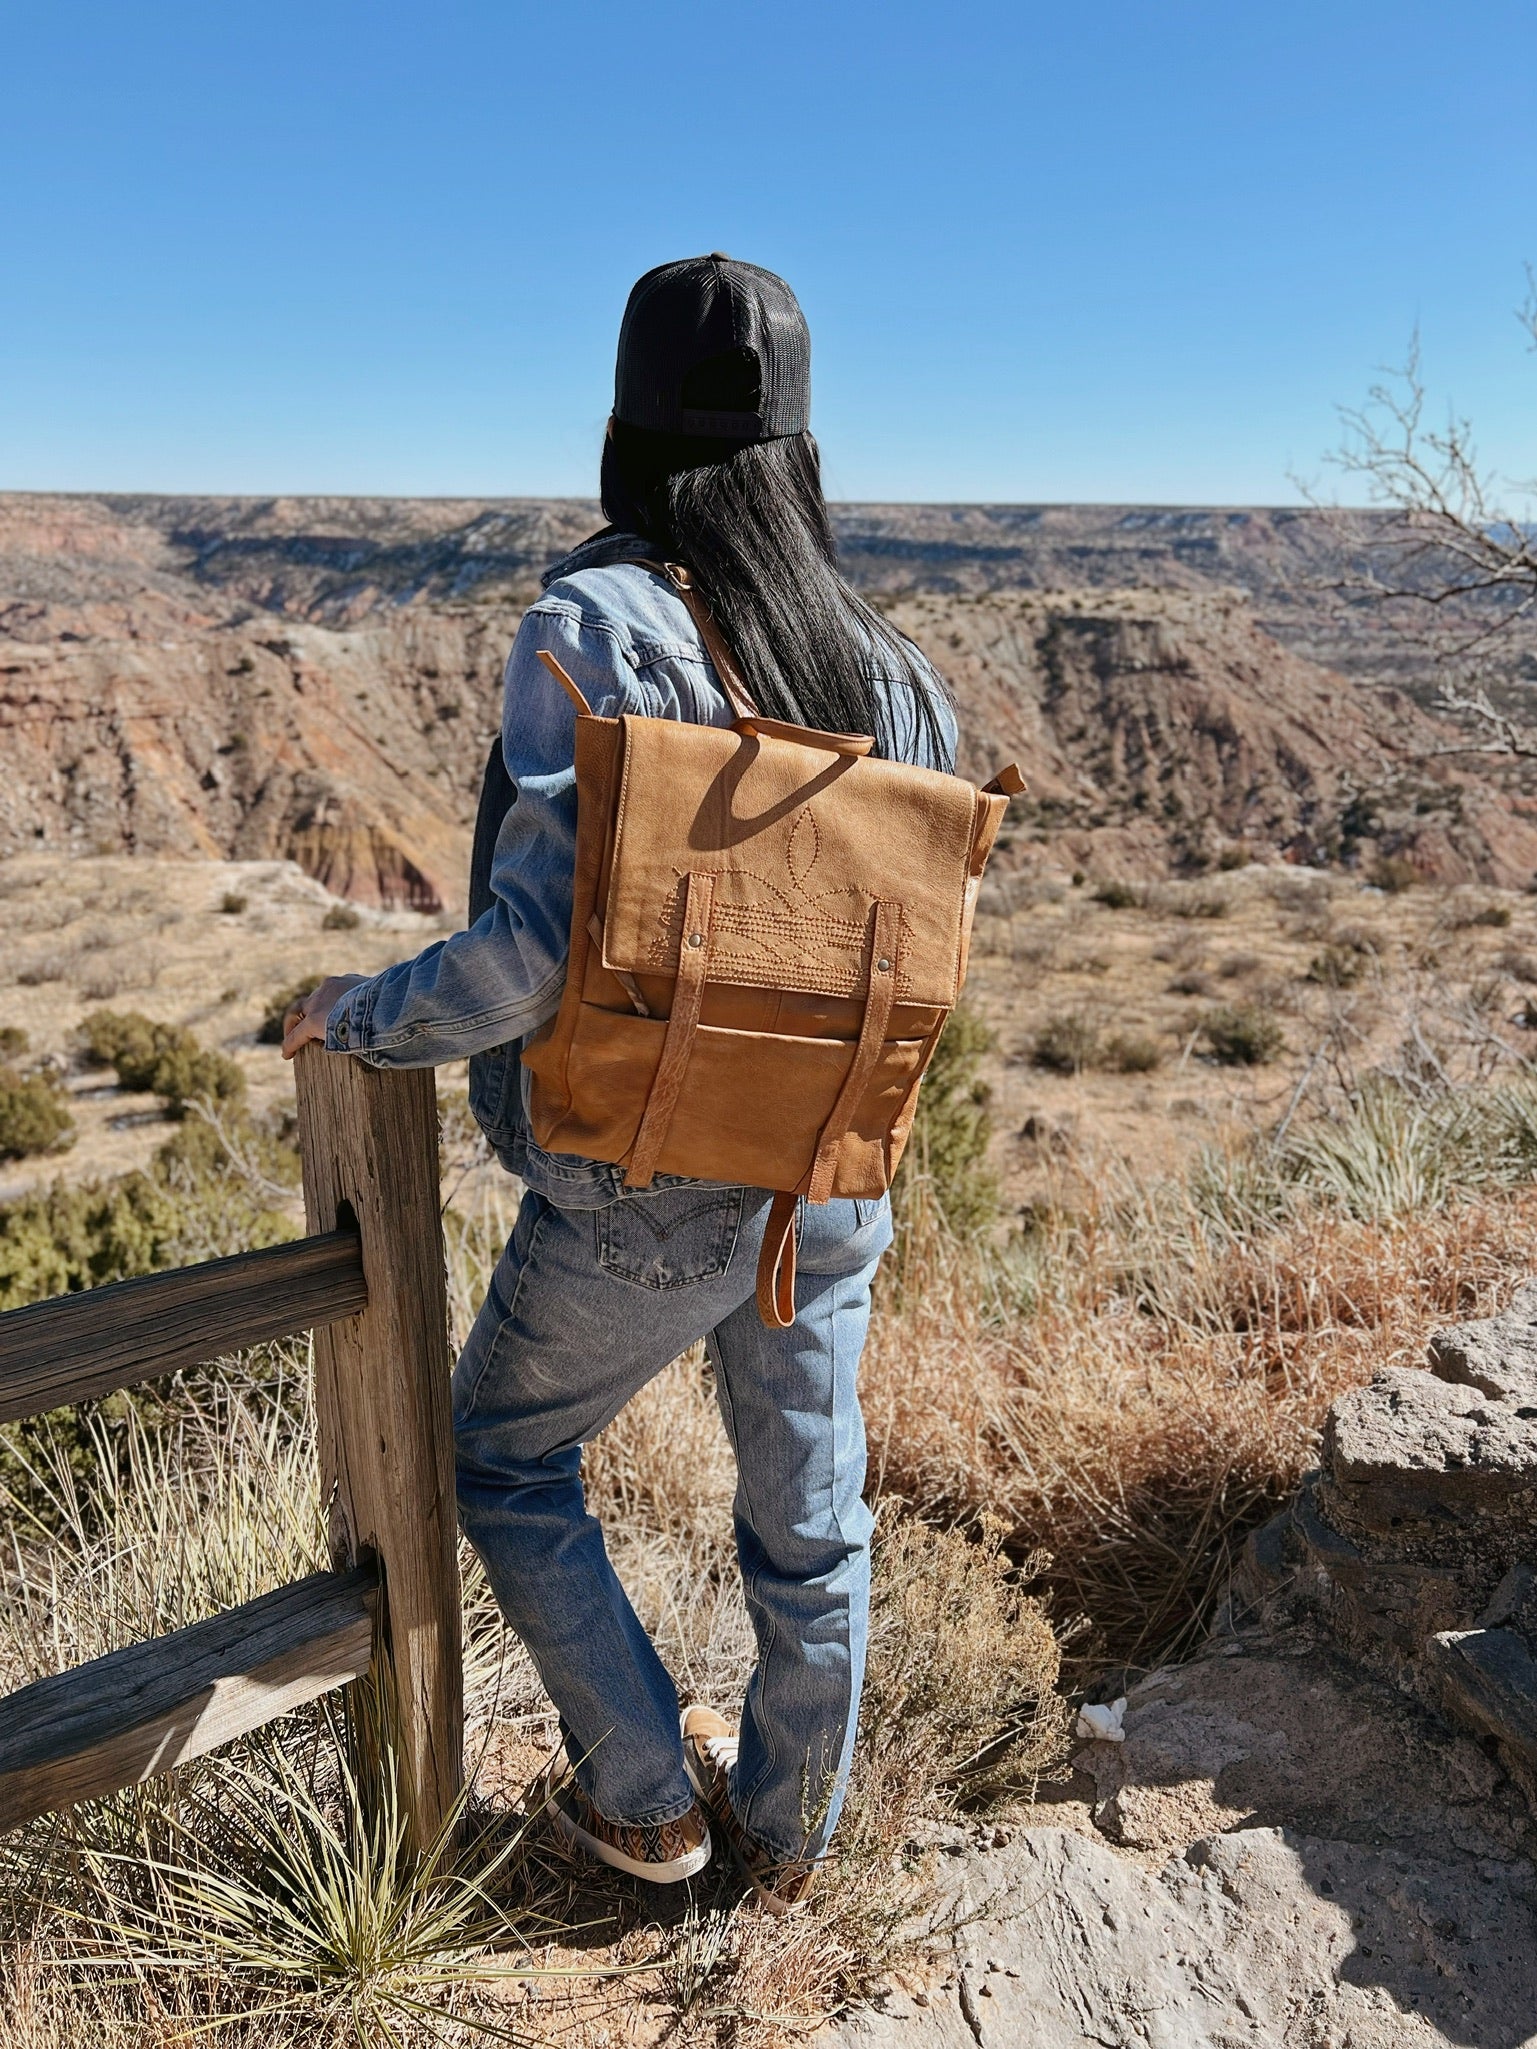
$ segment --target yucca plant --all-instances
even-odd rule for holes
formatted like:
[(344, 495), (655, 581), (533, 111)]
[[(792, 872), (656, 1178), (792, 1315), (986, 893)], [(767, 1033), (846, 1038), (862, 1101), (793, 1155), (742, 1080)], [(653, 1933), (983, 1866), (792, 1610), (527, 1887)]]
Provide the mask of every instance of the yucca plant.
[(349, 1756), (350, 1743), (334, 1715), (321, 1715), (306, 1769), (279, 1732), (256, 1744), (245, 1759), (229, 1759), (174, 1816), (165, 1848), (90, 1849), (80, 1862), (88, 1883), (81, 1902), (69, 1909), (77, 1963), (113, 1978), (190, 1977), (203, 1991), (206, 2033), (248, 2015), (303, 2017), (306, 2026), (366, 2045), (397, 2042), (402, 2022), (453, 2020), (477, 2033), (508, 2042), (528, 2041), (527, 2031), (444, 1995), (514, 1979), (579, 1975), (537, 1963), (530, 1943), (565, 1932), (556, 1920), (525, 1907), (512, 1915), (500, 1898), (522, 1859), (527, 1823), (476, 1834), (462, 1798), (423, 1853), (413, 1855), (391, 1750), (366, 1783)]

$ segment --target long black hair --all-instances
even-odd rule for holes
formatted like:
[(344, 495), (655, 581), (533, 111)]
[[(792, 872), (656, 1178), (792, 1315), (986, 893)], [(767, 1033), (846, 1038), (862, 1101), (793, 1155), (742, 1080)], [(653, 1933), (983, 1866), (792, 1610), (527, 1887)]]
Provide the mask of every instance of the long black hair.
[[(935, 765), (947, 764), (948, 749), (937, 709), (946, 687), (913, 646), (857, 594), (838, 571), (817, 446), (809, 431), (752, 443), (658, 432), (613, 420), (604, 447), (601, 481), (603, 511), (613, 525), (652, 542), (665, 558), (686, 564), (719, 625), (759, 709), (767, 717), (826, 730), (870, 732), (880, 753), (915, 752)], [(913, 694), (913, 718), (893, 720), (890, 683)]]

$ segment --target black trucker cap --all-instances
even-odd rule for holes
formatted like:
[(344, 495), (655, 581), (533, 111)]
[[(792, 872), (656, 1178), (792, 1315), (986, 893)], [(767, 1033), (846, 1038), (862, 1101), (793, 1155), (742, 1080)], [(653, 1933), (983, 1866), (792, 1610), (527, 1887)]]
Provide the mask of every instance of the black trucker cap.
[(804, 316), (789, 286), (773, 272), (714, 253), (664, 264), (645, 274), (632, 289), (621, 324), (616, 371), (614, 417), (632, 426), (668, 433), (759, 441), (796, 434), (810, 426), (810, 339)]

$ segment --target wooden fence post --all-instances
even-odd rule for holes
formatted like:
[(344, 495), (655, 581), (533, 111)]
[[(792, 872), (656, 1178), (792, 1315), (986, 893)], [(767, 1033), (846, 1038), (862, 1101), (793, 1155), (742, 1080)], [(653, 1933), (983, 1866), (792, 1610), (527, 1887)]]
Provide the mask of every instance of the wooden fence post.
[(383, 1581), (382, 1654), (389, 1663), (399, 1736), (402, 1791), (417, 1847), (430, 1843), (459, 1795), (463, 1779), (463, 1694), (444, 1241), (441, 1228), (435, 1086), (431, 1069), (382, 1071), (309, 1045), (295, 1059), (299, 1133), (309, 1230), (330, 1231), (352, 1216), (360, 1232), (368, 1304), (359, 1314), (314, 1331), (316, 1394), (323, 1496), (331, 1501), (333, 1559), (339, 1566), (376, 1559)]

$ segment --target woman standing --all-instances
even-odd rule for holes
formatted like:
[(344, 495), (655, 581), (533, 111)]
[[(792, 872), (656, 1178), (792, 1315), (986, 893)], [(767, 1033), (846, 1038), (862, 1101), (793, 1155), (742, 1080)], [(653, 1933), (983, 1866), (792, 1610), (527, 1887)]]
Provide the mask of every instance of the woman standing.
[[(553, 654), (600, 717), (632, 713), (729, 726), (734, 716), (690, 613), (657, 561), (687, 564), (764, 717), (826, 730), (871, 732), (884, 756), (950, 769), (956, 729), (945, 689), (924, 658), (859, 599), (839, 575), (809, 417), (809, 333), (790, 287), (771, 273), (717, 254), (663, 265), (637, 282), (625, 311), (601, 480), (607, 526), (548, 573), (507, 660), (501, 754), (481, 801), (471, 927), (371, 979), (330, 977), (290, 1016), (285, 1055), (310, 1040), (380, 1065), (428, 1065), (472, 1055), (471, 1105), (500, 1157), (526, 1184), (518, 1220), (453, 1377), (459, 1511), (508, 1621), (524, 1640), (559, 1714), (575, 1778), (552, 1771), (534, 1795), (566, 1838), (612, 1866), (664, 1883), (693, 1875), (709, 1860), (712, 1826), (770, 1908), (782, 1911), (805, 1899), (838, 1817), (854, 1739), (867, 1640), (870, 1516), (862, 1498), (866, 1448), (855, 1383), (877, 1265), (892, 1236), (887, 1200), (802, 1205), (793, 1327), (768, 1329), (754, 1306), (755, 1272), (771, 1197), (763, 1190), (661, 1176), (645, 1191), (625, 1191), (620, 1167), (541, 1150), (529, 1135), (519, 1051), (560, 1005), (571, 920), (577, 808), (572, 705), (538, 656)], [(680, 1715), (675, 1688), (615, 1575), (581, 1489), (581, 1450), (659, 1370), (704, 1338), (738, 1472), (734, 1530), (758, 1657), (736, 1725), (702, 1704)]]

